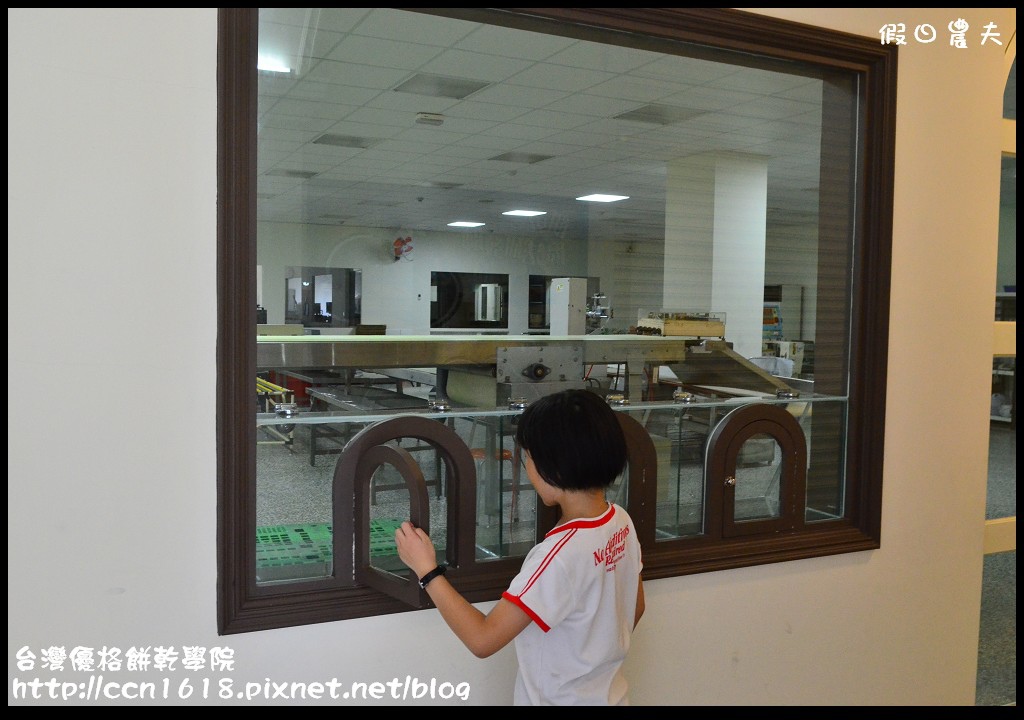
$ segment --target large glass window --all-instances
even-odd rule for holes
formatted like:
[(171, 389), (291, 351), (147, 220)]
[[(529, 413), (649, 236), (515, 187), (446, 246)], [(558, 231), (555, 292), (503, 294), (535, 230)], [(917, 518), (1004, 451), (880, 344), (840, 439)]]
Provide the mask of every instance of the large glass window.
[(528, 12), (470, 9), (278, 8), (221, 10), (220, 583), (222, 633), (401, 611), (421, 605), (393, 551), (394, 524), (410, 516), (429, 528), (457, 586), (473, 601), (497, 599), (531, 545), (554, 522), (519, 472), (513, 429), (524, 404), (568, 386), (589, 388), (617, 407), (631, 441), (630, 467), (610, 493), (635, 516), (650, 578), (878, 547), (888, 299), (895, 48), (730, 11), (538, 9)]

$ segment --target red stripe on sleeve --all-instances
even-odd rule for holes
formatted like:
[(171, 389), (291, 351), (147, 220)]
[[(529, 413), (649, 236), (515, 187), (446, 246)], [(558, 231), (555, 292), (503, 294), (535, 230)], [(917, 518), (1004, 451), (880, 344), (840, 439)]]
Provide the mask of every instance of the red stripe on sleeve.
[(537, 624), (540, 629), (546, 633), (550, 630), (549, 626), (531, 609), (522, 601), (521, 597), (512, 595), (506, 592), (501, 596), (505, 599), (514, 604), (521, 609)]
[(543, 560), (525, 585), (521, 594), (525, 594), (532, 586), (547, 568), (561, 548), (572, 538), (577, 530), (573, 529), (560, 539), (557, 543), (545, 556)]

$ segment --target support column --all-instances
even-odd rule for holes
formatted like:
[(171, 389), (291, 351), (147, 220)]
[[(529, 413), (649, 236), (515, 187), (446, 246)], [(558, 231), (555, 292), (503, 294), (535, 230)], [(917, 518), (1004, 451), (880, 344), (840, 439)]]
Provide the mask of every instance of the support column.
[(767, 202), (767, 161), (764, 157), (739, 154), (695, 155), (669, 163), (667, 170), (663, 310), (726, 313), (726, 341), (732, 342), (734, 350), (745, 357), (761, 356)]

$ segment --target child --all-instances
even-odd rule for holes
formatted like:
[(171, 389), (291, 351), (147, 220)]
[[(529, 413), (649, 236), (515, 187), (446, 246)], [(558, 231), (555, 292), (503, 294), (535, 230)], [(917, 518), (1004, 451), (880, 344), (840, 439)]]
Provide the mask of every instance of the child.
[(468, 602), (442, 575), (430, 537), (407, 521), (395, 532), (399, 558), (414, 571), (447, 624), (477, 657), (489, 657), (514, 639), (519, 667), (514, 694), (515, 705), (628, 705), (628, 685), (620, 669), (629, 649), (631, 633), (644, 611), (641, 552), (632, 521), (624, 509), (605, 500), (605, 490), (624, 469), (627, 457), (626, 441), (613, 411), (601, 397), (587, 390), (569, 390), (545, 396), (528, 406), (518, 421), (516, 438), (524, 457), (527, 475), (542, 503), (560, 508), (559, 523), (529, 552), (518, 575), (487, 616)]

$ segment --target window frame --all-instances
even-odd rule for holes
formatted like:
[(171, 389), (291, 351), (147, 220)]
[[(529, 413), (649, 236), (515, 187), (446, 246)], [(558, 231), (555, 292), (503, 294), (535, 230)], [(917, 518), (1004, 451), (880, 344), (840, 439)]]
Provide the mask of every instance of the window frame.
[[(846, 466), (846, 510), (844, 521), (805, 526), (796, 533), (724, 539), (714, 543), (674, 543), (645, 548), (645, 579), (652, 579), (880, 548), (882, 482), (892, 228), (897, 48), (871, 39), (730, 9), (541, 8), (528, 10), (450, 9), (463, 19), (486, 21), (497, 13), (523, 27), (550, 21), (696, 43), (706, 47), (754, 54), (782, 62), (795, 61), (853, 73), (858, 79), (858, 122), (863, 122), (863, 147), (855, 174), (859, 198), (849, 222), (857, 231), (850, 291), (851, 324)], [(217, 434), (218, 531), (218, 632), (231, 634), (406, 611), (411, 607), (369, 588), (341, 587), (326, 580), (258, 587), (255, 570), (256, 544), (256, 429), (252, 419), (252, 379), (256, 373), (256, 155), (258, 8), (220, 8), (218, 13)], [(499, 597), (518, 558), (475, 575), (460, 589), (472, 603)]]

